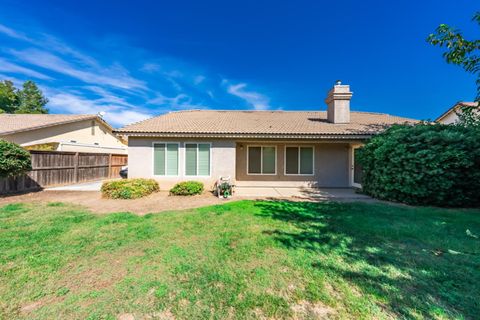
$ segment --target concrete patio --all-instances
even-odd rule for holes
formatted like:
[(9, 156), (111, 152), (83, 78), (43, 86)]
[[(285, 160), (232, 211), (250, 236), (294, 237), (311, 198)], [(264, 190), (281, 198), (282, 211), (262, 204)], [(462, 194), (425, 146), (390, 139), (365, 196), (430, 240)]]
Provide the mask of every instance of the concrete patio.
[(234, 197), (245, 198), (296, 198), (310, 200), (371, 200), (369, 196), (355, 192), (355, 189), (349, 188), (317, 188), (295, 187), (248, 187), (242, 186), (235, 189)]

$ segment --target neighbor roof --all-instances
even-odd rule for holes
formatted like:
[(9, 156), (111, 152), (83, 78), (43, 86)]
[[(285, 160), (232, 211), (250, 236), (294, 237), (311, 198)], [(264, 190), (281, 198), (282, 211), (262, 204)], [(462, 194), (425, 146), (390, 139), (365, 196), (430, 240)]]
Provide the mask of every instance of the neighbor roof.
[(441, 115), (434, 121), (438, 122), (440, 121), (452, 112), (456, 111), (459, 108), (463, 106), (469, 107), (473, 107), (478, 106), (478, 103), (476, 102), (458, 102), (450, 108)]
[(97, 119), (106, 125), (111, 130), (113, 129), (102, 119), (98, 115), (86, 114), (66, 115), (68, 114), (0, 114), (0, 135), (6, 135), (48, 127), (81, 121)]
[(203, 110), (193, 110), (187, 111), (173, 112), (132, 124), (115, 131), (130, 136), (232, 136), (250, 136), (254, 137), (265, 136), (277, 136), (281, 137), (288, 136), (296, 137), (300, 136), (339, 135), (355, 136), (360, 135), (372, 135), (395, 123), (412, 123), (416, 120), (383, 114), (363, 112), (351, 112), (351, 121), (347, 124), (335, 124), (327, 122), (327, 112), (301, 111), (225, 111)]

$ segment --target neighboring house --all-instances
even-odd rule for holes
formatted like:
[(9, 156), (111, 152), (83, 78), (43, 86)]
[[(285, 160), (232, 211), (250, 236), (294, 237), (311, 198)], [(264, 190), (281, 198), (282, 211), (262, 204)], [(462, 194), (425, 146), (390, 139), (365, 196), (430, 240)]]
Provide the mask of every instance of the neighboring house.
[(450, 124), (458, 122), (459, 118), (457, 114), (457, 113), (461, 113), (461, 108), (465, 106), (470, 107), (474, 107), (479, 105), (475, 102), (457, 102), (457, 103), (445, 112), (434, 121), (439, 123), (446, 124)]
[(188, 180), (202, 181), (211, 186), (220, 176), (229, 176), (235, 180), (237, 186), (298, 186), (343, 187), (358, 186), (360, 181), (360, 171), (355, 159), (355, 150), (367, 139), (394, 123), (415, 122), (415, 120), (382, 114), (363, 112), (350, 112), (350, 100), (352, 96), (348, 85), (337, 84), (329, 93), (325, 101), (328, 106), (328, 111), (228, 111), (198, 110), (173, 112), (124, 127), (116, 132), (128, 136), (129, 156), (129, 177), (153, 177), (159, 181), (161, 187), (166, 188), (179, 181)]
[(113, 133), (113, 128), (98, 115), (37, 114), (0, 114), (0, 138), (9, 141), (16, 143), (27, 149), (67, 151), (102, 153), (110, 153), (127, 154), (127, 146), (123, 140)]

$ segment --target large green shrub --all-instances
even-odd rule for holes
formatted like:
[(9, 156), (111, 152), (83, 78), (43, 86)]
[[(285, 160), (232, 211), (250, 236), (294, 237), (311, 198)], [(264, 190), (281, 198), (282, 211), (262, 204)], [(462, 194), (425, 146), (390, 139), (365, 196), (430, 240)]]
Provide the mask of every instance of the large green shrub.
[(201, 194), (203, 192), (204, 188), (204, 187), (203, 183), (195, 181), (187, 181), (178, 183), (170, 190), (170, 194), (175, 195), (179, 195), (184, 196)]
[(458, 206), (480, 206), (480, 128), (451, 125), (431, 124), (422, 123), (417, 125), (397, 125), (372, 138), (359, 152), (359, 160), (364, 169), (362, 185), (364, 192), (374, 197), (382, 199), (402, 202), (415, 205)]
[(118, 199), (133, 199), (143, 197), (148, 195), (159, 190), (159, 185), (155, 180), (151, 179), (142, 179), (139, 178), (135, 179), (127, 179), (107, 181), (102, 184), (101, 191), (103, 196), (107, 198)]
[(4, 140), (0, 140), (0, 177), (5, 177), (19, 175), (25, 173), (31, 169), (31, 160), (30, 153), (18, 145)]

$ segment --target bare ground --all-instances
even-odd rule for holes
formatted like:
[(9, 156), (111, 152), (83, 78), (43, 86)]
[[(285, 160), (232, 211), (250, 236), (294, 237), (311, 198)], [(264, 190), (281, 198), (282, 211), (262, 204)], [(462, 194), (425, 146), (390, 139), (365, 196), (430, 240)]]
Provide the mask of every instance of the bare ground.
[(141, 215), (164, 211), (188, 209), (217, 204), (221, 204), (230, 201), (240, 199), (235, 197), (230, 200), (220, 199), (214, 196), (210, 193), (206, 193), (201, 195), (185, 197), (175, 196), (170, 196), (168, 192), (158, 192), (143, 198), (130, 200), (114, 199), (108, 199), (102, 198), (101, 193), (97, 191), (40, 191), (31, 193), (6, 196), (0, 197), (0, 206), (17, 202), (37, 202), (41, 203), (56, 202), (64, 202), (76, 204), (86, 207), (93, 212), (99, 213), (122, 212), (132, 212)]

